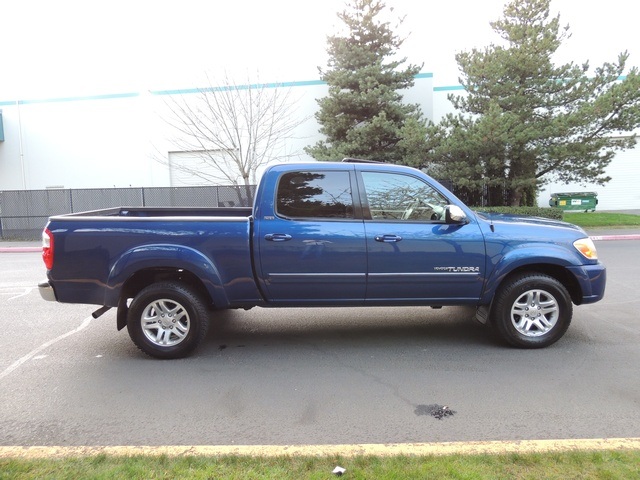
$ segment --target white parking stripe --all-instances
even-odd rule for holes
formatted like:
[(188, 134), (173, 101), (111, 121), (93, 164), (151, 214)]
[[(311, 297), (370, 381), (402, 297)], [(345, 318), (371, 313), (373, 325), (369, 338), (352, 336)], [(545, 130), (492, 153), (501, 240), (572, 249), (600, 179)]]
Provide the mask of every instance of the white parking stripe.
[(28, 295), (33, 289), (33, 287), (27, 287), (29, 288), (25, 288), (24, 292), (20, 294), (13, 296), (7, 299), (7, 301), (11, 301), (18, 298)]
[(93, 318), (90, 316), (83, 320), (83, 321), (77, 328), (59, 336), (43, 344), (34, 350), (33, 350), (15, 362), (0, 373), (0, 380), (11, 373), (23, 364), (50, 346), (82, 330), (87, 327)]

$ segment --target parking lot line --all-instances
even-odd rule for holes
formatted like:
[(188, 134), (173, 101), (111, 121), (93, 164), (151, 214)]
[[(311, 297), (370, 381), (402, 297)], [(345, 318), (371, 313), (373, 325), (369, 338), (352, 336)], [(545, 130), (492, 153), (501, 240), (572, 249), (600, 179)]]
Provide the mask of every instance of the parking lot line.
[(62, 340), (67, 337), (79, 332), (88, 326), (93, 317), (89, 316), (83, 320), (83, 321), (77, 328), (63, 334), (53, 339), (46, 342), (22, 357), (13, 363), (3, 371), (0, 374), (0, 380), (11, 373), (36, 355), (50, 346)]

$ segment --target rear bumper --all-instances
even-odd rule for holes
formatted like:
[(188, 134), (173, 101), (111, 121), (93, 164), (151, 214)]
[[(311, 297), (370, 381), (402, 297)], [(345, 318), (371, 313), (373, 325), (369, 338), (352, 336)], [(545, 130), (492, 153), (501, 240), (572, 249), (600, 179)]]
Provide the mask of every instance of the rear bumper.
[(49, 301), (57, 301), (54, 289), (48, 281), (38, 283), (38, 289), (41, 296), (44, 300)]
[(606, 267), (602, 264), (599, 263), (595, 265), (588, 265), (577, 267), (568, 267), (578, 281), (582, 292), (582, 301), (578, 304), (585, 304), (594, 303), (602, 299), (604, 295), (606, 283)]

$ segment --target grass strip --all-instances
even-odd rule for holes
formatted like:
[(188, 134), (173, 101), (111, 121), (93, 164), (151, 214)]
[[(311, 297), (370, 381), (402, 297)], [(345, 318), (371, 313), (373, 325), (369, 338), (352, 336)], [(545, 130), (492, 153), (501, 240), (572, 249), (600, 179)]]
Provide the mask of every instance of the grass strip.
[(0, 458), (0, 479), (235, 479), (241, 480), (262, 479), (327, 479), (336, 477), (331, 473), (336, 466), (345, 467), (346, 473), (341, 477), (350, 479), (497, 479), (640, 479), (640, 450), (604, 450), (521, 454), (517, 453), (472, 455), (422, 456), (399, 455), (386, 457), (369, 455), (357, 456), (286, 456), (264, 457), (236, 456), (198, 456), (172, 457), (165, 455), (114, 456), (103, 454), (91, 456), (46, 459)]
[(583, 227), (640, 227), (640, 215), (600, 212), (589, 212), (585, 213), (564, 213), (563, 218), (564, 221)]

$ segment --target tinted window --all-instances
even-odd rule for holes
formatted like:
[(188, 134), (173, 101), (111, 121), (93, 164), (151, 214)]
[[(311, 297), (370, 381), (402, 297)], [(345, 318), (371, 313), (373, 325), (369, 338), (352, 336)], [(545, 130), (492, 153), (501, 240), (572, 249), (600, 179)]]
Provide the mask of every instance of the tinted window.
[(280, 179), (277, 192), (277, 213), (283, 216), (295, 218), (354, 218), (349, 172), (291, 172), (283, 175)]
[(447, 199), (427, 183), (417, 178), (406, 175), (377, 172), (363, 172), (362, 176), (372, 219), (379, 220), (398, 220), (431, 221), (444, 220), (445, 207), (448, 203)]

